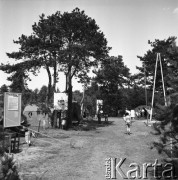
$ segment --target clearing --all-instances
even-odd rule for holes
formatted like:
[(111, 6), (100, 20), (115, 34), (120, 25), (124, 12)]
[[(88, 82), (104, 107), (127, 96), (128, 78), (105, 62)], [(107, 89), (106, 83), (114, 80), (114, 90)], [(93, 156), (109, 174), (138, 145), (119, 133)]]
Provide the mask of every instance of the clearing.
[[(32, 139), (32, 146), (28, 147), (27, 144), (23, 144), (24, 139), (21, 140), (21, 147), (20, 145), (21, 152), (14, 154), (14, 157), (18, 164), (19, 169), (23, 177), (29, 179), (60, 180), (88, 180), (86, 179), (95, 180), (104, 180), (106, 172), (105, 159), (110, 157), (117, 158), (127, 158), (122, 167), (123, 171), (128, 172), (130, 163), (138, 163), (141, 168), (143, 163), (154, 163), (157, 158), (159, 162), (163, 159), (163, 155), (159, 155), (156, 149), (151, 147), (151, 143), (156, 140), (158, 140), (158, 136), (152, 134), (149, 132), (154, 130), (150, 127), (148, 127), (140, 120), (136, 120), (132, 125), (131, 129), (132, 135), (126, 135), (125, 133), (126, 129), (125, 124), (122, 118), (112, 118), (110, 117), (107, 125), (103, 122), (99, 126), (95, 120), (91, 124), (96, 128), (90, 128), (92, 129), (87, 131), (73, 130), (66, 131), (59, 129), (48, 129), (41, 132), (53, 138), (44, 137), (44, 136)], [(116, 172), (116, 179), (122, 179), (120, 175)]]

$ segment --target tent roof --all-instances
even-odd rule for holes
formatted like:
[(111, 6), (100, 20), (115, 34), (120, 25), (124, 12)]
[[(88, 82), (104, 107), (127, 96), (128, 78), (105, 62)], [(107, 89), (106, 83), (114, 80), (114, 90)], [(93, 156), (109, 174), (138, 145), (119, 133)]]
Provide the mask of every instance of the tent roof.
[(146, 108), (147, 109), (151, 109), (151, 106), (141, 105), (135, 108), (136, 112), (138, 109)]
[(24, 110), (24, 112), (35, 112), (40, 108), (36, 105), (27, 105)]

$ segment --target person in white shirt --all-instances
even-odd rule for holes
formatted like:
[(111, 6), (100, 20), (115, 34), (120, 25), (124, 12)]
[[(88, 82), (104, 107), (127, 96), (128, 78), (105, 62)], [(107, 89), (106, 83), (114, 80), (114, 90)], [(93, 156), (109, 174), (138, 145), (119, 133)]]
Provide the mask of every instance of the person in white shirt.
[(126, 124), (126, 134), (130, 135), (131, 133), (130, 126), (131, 128), (131, 116), (126, 112), (123, 118)]
[(135, 110), (131, 110), (131, 115), (130, 113), (131, 117), (131, 120), (134, 120), (135, 118)]

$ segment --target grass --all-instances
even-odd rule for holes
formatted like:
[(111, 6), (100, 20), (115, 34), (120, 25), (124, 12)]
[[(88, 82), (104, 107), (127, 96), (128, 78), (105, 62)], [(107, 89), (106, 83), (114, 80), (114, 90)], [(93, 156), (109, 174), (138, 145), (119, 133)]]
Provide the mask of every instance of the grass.
[[(159, 136), (150, 133), (153, 129), (153, 127), (149, 127), (145, 125), (143, 121), (135, 120), (131, 128), (132, 134), (129, 136), (125, 134), (126, 128), (124, 123), (121, 118), (110, 118), (108, 123), (105, 123), (102, 118), (102, 121), (99, 125), (97, 120), (86, 120), (81, 123), (80, 126), (75, 126), (71, 129), (69, 131), (65, 131), (60, 129), (49, 129), (45, 130), (47, 135), (59, 140), (61, 139), (61, 141), (53, 141), (52, 138), (38, 137), (32, 146), (35, 150), (33, 152), (38, 155), (30, 161), (26, 161), (23, 159), (22, 163), (26, 165), (25, 171), (37, 171), (41, 172), (48, 168), (50, 169), (46, 175), (51, 179), (58, 178), (60, 172), (61, 179), (65, 179), (65, 177), (77, 179), (74, 175), (83, 178), (85, 174), (89, 176), (92, 175), (91, 179), (104, 179), (104, 162), (105, 158), (110, 157), (127, 157), (126, 164), (126, 169), (129, 168), (129, 163), (136, 162), (142, 164), (147, 162), (153, 163), (156, 158), (163, 160), (165, 156), (163, 155), (158, 155), (157, 151), (153, 147), (151, 150), (151, 143), (155, 140), (159, 139)], [(31, 146), (27, 151), (27, 152), (32, 150)], [(65, 140), (66, 144), (62, 142)], [(29, 167), (33, 167), (30, 170)], [(153, 173), (150, 171), (150, 175)], [(26, 155), (28, 156), (28, 152)]]

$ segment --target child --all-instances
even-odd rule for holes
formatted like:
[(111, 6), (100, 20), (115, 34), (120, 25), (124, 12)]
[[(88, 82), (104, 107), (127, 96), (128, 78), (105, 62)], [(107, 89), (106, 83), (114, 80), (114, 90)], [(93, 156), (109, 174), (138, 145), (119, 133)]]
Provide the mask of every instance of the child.
[(131, 122), (131, 118), (129, 114), (129, 113), (126, 112), (124, 117), (122, 118), (124, 119), (126, 124), (127, 130), (126, 134), (130, 135), (131, 134), (130, 130)]

